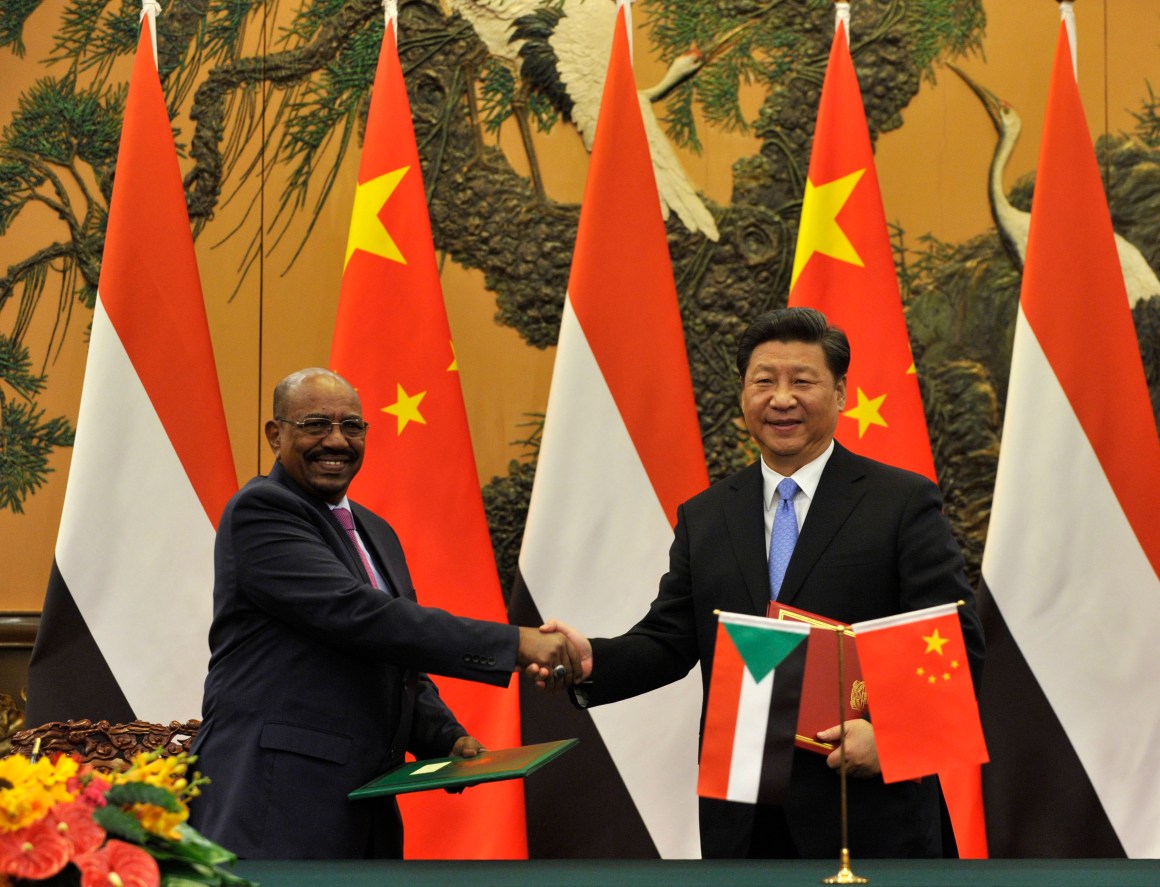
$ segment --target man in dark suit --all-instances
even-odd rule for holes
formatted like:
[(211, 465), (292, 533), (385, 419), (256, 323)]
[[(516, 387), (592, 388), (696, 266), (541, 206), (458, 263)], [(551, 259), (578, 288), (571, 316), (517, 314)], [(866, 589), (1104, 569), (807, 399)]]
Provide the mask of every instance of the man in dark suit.
[[(762, 459), (687, 501), (679, 509), (668, 569), (647, 615), (622, 637), (590, 641), (569, 626), (548, 622), (568, 635), (580, 650), (583, 682), (574, 689), (578, 704), (589, 706), (618, 701), (676, 681), (700, 661), (706, 700), (710, 683), (718, 610), (764, 615), (771, 596), (769, 554), (781, 481), (792, 477), (796, 484), (787, 518), (797, 521), (800, 532), (775, 596), (780, 602), (848, 623), (960, 600), (965, 640), (977, 682), (984, 644), (971, 590), (963, 574), (963, 559), (942, 512), (939, 489), (926, 478), (852, 454), (832, 439), (844, 405), (850, 353), (848, 339), (814, 309), (792, 307), (760, 316), (739, 338), (737, 359), (744, 419)], [(702, 854), (707, 858), (837, 858), (840, 848), (839, 751), (827, 756), (795, 749), (789, 796), (783, 806), (751, 805), (706, 799), (700, 801)], [(854, 719), (845, 723), (848, 774), (849, 847), (854, 857), (926, 857), (943, 855), (937, 779), (886, 785), (881, 778), (871, 721)], [(839, 725), (820, 733), (818, 739), (837, 742)]]
[(244, 858), (402, 858), (402, 822), (394, 798), (350, 802), (346, 794), (402, 762), (407, 750), (419, 758), (452, 755), (475, 756), (481, 747), (445, 706), (427, 672), (504, 686), (518, 667), (549, 687), (559, 681), (557, 666), (570, 678), (574, 657), (561, 634), (548, 646), (538, 630), (463, 618), (418, 604), (398, 537), (385, 520), (346, 498), (346, 490), (362, 464), (367, 430), (358, 397), (347, 381), (325, 369), (307, 369), (287, 377), (275, 388), (273, 417), (264, 429), (277, 461), (268, 477), (254, 478), (230, 501), (221, 519), (215, 547), (214, 615), (209, 637), (211, 656), (203, 704), (203, 721), (193, 747), (201, 771), (212, 780), (191, 811), (196, 828)]

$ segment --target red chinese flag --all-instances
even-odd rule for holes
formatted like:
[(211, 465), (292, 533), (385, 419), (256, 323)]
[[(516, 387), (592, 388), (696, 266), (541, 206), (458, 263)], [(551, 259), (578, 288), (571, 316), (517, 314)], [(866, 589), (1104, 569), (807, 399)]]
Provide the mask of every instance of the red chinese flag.
[(936, 479), (922, 403), (914, 367), (863, 104), (843, 24), (837, 24), (819, 106), (793, 268), (789, 305), (815, 307), (848, 334), (852, 349), (846, 405), (835, 436), (852, 451)]
[[(792, 277), (789, 305), (815, 307), (848, 333), (853, 351), (847, 382), (847, 403), (835, 436), (853, 452), (920, 473), (937, 482), (923, 407), (917, 380), (859, 85), (848, 46), (845, 24), (838, 21), (821, 96)], [(988, 852), (983, 815), (981, 775), (977, 767), (939, 774), (962, 858), (987, 858)]]
[(892, 783), (985, 763), (988, 759), (956, 604), (947, 604), (854, 624), (857, 651), (866, 685), (867, 703), (873, 724), (884, 781)]
[[(374, 83), (355, 198), (330, 365), (357, 388), (370, 429), (365, 462), (350, 495), (386, 518), (400, 535), (420, 602), (474, 618), (507, 621), (481, 496), (454, 351), (435, 256), (418, 153), (392, 21), (387, 24)], [(416, 793), (402, 798), (408, 858), (526, 858), (523, 783), (513, 780), (473, 788), (459, 796), (440, 792)], [(460, 722), (487, 747), (499, 748), (520, 745), (518, 680), (504, 689), (440, 677), (439, 691)]]

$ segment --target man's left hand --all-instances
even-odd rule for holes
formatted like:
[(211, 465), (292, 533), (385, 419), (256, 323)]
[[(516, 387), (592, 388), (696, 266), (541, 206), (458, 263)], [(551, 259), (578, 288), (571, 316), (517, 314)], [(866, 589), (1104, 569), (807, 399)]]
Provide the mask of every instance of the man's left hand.
[(458, 756), (466, 758), (471, 758), (476, 756), (483, 750), (483, 746), (473, 737), (469, 736), (461, 736), (455, 743), (450, 752), (450, 756)]
[[(852, 776), (867, 779), (881, 774), (873, 727), (869, 721), (858, 719), (845, 721), (845, 750), (847, 773)], [(820, 741), (834, 743), (839, 741), (841, 725), (836, 725), (826, 730), (820, 731), (816, 736)], [(839, 747), (829, 754), (826, 761), (829, 767), (836, 770), (841, 767), (841, 750)]]

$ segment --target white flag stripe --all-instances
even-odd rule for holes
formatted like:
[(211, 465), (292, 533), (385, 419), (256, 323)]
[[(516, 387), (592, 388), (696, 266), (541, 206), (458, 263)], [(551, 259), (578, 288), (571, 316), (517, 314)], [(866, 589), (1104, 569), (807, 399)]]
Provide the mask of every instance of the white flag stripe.
[(1147, 677), (1155, 668), (1155, 639), (1160, 636), (1160, 582), (1124, 514), (1090, 444), (1023, 312), (1018, 312), (1011, 378), (1018, 381), (1009, 391), (998, 474), (983, 566), (984, 577), (1012, 634), (1070, 739), (1129, 857), (1160, 857), (1160, 799), (1152, 780), (1139, 778), (1151, 770), (1152, 748), (1132, 737), (1160, 736), (1160, 712)]
[(728, 791), (728, 800), (750, 803), (756, 803), (760, 786), (761, 771), (764, 759), (766, 737), (775, 673), (769, 673), (758, 683), (748, 668), (744, 668), (731, 760)]
[[(214, 530), (98, 296), (95, 308), (76, 436), (56, 550), (58, 568), (121, 689), (138, 718), (159, 723), (199, 717), (208, 659), (207, 639), (212, 610)], [(175, 552), (190, 555), (175, 561)]]
[(758, 616), (727, 611), (719, 611), (719, 623), (743, 625), (766, 630), (805, 634), (810, 633), (811, 627), (808, 623), (786, 620), (773, 620), (765, 616)]
[[(520, 557), (520, 570), (542, 616), (556, 615), (592, 635), (619, 634), (640, 618), (657, 591), (657, 581), (666, 569), (672, 531), (569, 301), (566, 298), (535, 479)], [(616, 550), (608, 551), (609, 540), (616, 540)]]
[[(557, 617), (592, 636), (620, 635), (643, 616), (667, 567), (672, 531), (570, 303), (566, 298), (535, 482), (520, 559), (520, 571), (543, 618)], [(694, 858), (700, 855), (696, 795), (697, 741), (701, 692), (696, 670), (678, 683), (632, 699), (589, 711), (662, 858)]]
[(958, 605), (954, 603), (942, 604), (918, 610), (905, 612), (875, 619), (852, 624), (851, 628), (855, 634), (860, 634), (888, 628), (933, 618), (941, 617), (957, 611)]

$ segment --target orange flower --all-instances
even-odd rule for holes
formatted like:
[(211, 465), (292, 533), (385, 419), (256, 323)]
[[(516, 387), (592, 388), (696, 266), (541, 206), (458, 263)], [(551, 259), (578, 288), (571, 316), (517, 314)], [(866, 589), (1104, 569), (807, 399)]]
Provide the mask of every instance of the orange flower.
[(13, 832), (0, 833), (0, 870), (13, 877), (31, 880), (41, 880), (51, 877), (61, 871), (69, 861), (70, 849), (68, 842), (48, 820), (41, 820), (26, 828)]
[(81, 887), (109, 887), (112, 883), (127, 887), (159, 887), (160, 881), (159, 867), (153, 857), (139, 847), (116, 840), (110, 840), (101, 849), (75, 857), (73, 862), (81, 872)]
[(97, 849), (105, 838), (106, 832), (93, 820), (93, 807), (88, 804), (78, 801), (65, 805), (58, 805), (52, 812), (47, 820), (69, 844), (71, 855), (83, 854)]

